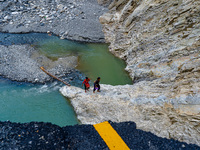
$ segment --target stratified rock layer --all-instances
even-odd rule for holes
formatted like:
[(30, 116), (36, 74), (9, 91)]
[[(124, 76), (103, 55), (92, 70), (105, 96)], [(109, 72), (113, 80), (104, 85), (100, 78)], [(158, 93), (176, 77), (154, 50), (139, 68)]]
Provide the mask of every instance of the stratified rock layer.
[(117, 1), (116, 0), (109, 6), (110, 11), (102, 16), (100, 20), (104, 27), (103, 31), (104, 31), (106, 40), (110, 45), (110, 51), (117, 56), (125, 60), (127, 64), (126, 70), (130, 73), (130, 75), (134, 82), (147, 81), (152, 81), (148, 89), (153, 94), (154, 92), (154, 98), (161, 96), (165, 97), (168, 99), (178, 99), (182, 101), (200, 101), (200, 56), (200, 1), (196, 0), (179, 1), (177, 0), (145, 0), (139, 1), (135, 0)]
[[(148, 130), (153, 130), (154, 133), (172, 137), (187, 141), (198, 142), (197, 138), (199, 137), (200, 91), (200, 14), (200, 0), (183, 0), (185, 1), (173, 0), (114, 0), (109, 6), (109, 12), (100, 17), (100, 21), (103, 25), (103, 29), (106, 41), (110, 43), (109, 50), (115, 55), (125, 60), (127, 64), (126, 70), (128, 71), (135, 84), (131, 86), (131, 91), (126, 94), (131, 94), (137, 99), (133, 100), (127, 98), (135, 105), (141, 107), (137, 113), (146, 117), (137, 119), (148, 121), (155, 120), (151, 123), (142, 126)], [(155, 103), (163, 106), (162, 102), (166, 102), (179, 112), (181, 114), (185, 113), (187, 116), (197, 118), (194, 125), (189, 129), (184, 126), (191, 126), (185, 120), (177, 119), (171, 116), (172, 124), (166, 125), (174, 129), (163, 128), (159, 131), (156, 131), (159, 126), (164, 126), (165, 122), (161, 116), (161, 118), (148, 114), (147, 112), (151, 111), (156, 114), (161, 112), (156, 107), (152, 110), (147, 107)], [(199, 134), (192, 135), (194, 139), (192, 140), (188, 137), (183, 136), (181, 135), (187, 133), (190, 129)], [(128, 117), (135, 117), (135, 113), (128, 113)], [(140, 104), (146, 102), (145, 106)], [(102, 0), (105, 3), (110, 1)], [(122, 91), (118, 89), (117, 93)], [(124, 114), (120, 119), (124, 118)], [(139, 102), (139, 105), (134, 102)], [(116, 109), (117, 115), (119, 113)], [(183, 124), (180, 126), (176, 124)], [(181, 131), (177, 132), (179, 128)], [(162, 112), (166, 109), (162, 109)]]

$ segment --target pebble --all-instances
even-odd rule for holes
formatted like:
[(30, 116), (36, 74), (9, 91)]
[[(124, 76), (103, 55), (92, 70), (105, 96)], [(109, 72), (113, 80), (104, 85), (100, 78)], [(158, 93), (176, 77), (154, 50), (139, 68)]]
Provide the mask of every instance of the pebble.
[(19, 12), (13, 12), (10, 14), (15, 15), (19, 14)]

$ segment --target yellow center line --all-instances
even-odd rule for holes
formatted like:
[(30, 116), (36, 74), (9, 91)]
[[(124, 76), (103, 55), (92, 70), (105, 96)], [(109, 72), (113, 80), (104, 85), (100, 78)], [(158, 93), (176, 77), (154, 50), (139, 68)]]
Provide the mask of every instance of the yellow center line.
[(123, 140), (113, 128), (108, 121), (105, 122), (93, 125), (96, 130), (102, 138), (109, 148), (111, 150), (130, 150), (129, 148)]

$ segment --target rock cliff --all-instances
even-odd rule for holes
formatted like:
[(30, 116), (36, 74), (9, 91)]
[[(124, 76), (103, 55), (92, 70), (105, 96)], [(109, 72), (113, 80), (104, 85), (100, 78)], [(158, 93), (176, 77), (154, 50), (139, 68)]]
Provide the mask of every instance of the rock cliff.
[[(106, 41), (110, 44), (109, 49), (115, 55), (125, 60), (127, 64), (126, 68), (134, 82), (140, 84), (134, 84), (132, 88), (132, 92), (139, 102), (147, 101), (151, 104), (157, 102), (161, 103), (164, 101), (171, 105), (180, 113), (184, 113), (192, 115), (199, 114), (200, 110), (200, 35), (200, 0), (118, 0), (114, 0), (109, 6), (109, 12), (100, 17), (100, 21), (103, 25), (103, 29)], [(158, 124), (160, 121), (156, 119)], [(198, 134), (199, 132), (199, 124), (198, 126)]]
[[(126, 61), (127, 65), (126, 69), (135, 83), (142, 81), (151, 81), (147, 91), (152, 95), (154, 92), (154, 98), (161, 96), (166, 98), (169, 100), (176, 99), (181, 100), (184, 104), (187, 100), (193, 103), (200, 103), (200, 48), (200, 1), (196, 0), (189, 0), (185, 1), (175, 0), (144, 0), (140, 1), (134, 0), (114, 0), (109, 7), (110, 11), (102, 16), (100, 18), (100, 22), (104, 25), (103, 30), (105, 34), (106, 41), (111, 44), (109, 48), (112, 53)], [(148, 94), (142, 92), (143, 97), (153, 97)]]
[[(70, 98), (80, 121), (84, 123), (96, 123), (104, 120), (121, 121), (136, 121), (137, 127), (163, 137), (172, 138), (200, 145), (199, 141), (200, 133), (199, 128), (200, 116), (200, 35), (200, 1), (196, 0), (113, 0), (109, 7), (109, 12), (100, 17), (100, 22), (102, 23), (106, 41), (110, 44), (109, 49), (115, 55), (125, 60), (127, 64), (126, 68), (134, 82), (134, 85), (118, 86), (103, 85), (101, 94), (85, 94), (79, 89), (74, 88), (68, 89), (66, 87), (61, 90), (64, 95)], [(110, 0), (98, 0), (98, 2), (105, 5), (110, 3)]]

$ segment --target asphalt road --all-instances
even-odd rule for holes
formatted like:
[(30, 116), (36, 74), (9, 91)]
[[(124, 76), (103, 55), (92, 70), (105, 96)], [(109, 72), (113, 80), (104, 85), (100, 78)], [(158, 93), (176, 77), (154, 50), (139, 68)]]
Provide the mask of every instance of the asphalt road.
[[(108, 150), (107, 146), (98, 133), (92, 125), (80, 125), (61, 127), (48, 123), (39, 122), (23, 123), (0, 122), (0, 150), (30, 150), (28, 149), (35, 150), (81, 150)], [(110, 122), (112, 126), (118, 133), (130, 149), (137, 150), (165, 150), (163, 149), (171, 150), (200, 150), (199, 146), (191, 144), (188, 144), (171, 139), (161, 138), (151, 133), (136, 129), (136, 123), (132, 122), (114, 123)]]

